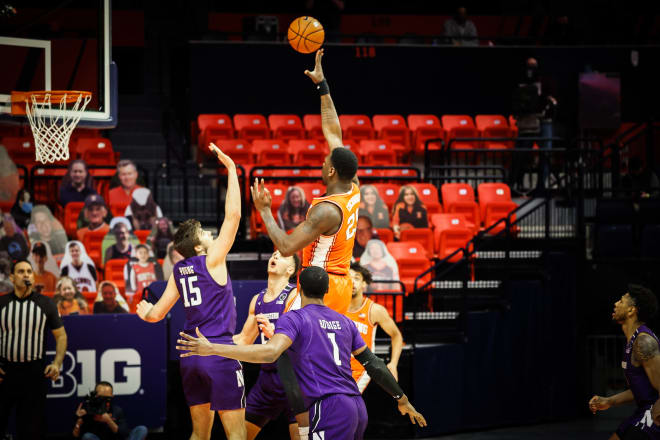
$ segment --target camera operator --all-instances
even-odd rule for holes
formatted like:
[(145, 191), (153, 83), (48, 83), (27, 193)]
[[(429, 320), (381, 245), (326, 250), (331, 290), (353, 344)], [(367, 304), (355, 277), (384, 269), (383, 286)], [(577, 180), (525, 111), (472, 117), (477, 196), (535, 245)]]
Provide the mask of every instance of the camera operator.
[[(523, 78), (514, 91), (512, 102), (512, 112), (517, 121), (518, 133), (518, 140), (515, 148), (526, 149), (532, 149), (535, 142), (526, 138), (543, 137), (549, 138), (553, 136), (553, 127), (552, 123), (556, 112), (557, 102), (555, 98), (548, 94), (544, 94), (542, 82), (539, 75), (538, 63), (536, 59), (529, 57), (526, 62)], [(520, 193), (523, 187), (524, 168), (530, 163), (528, 158), (533, 157), (531, 153), (513, 152), (512, 169), (509, 185)], [(536, 190), (541, 191), (544, 187), (545, 181), (548, 176), (549, 170), (549, 156), (541, 154)], [(538, 141), (540, 149), (548, 150), (552, 148), (552, 141)]]
[(129, 431), (123, 410), (119, 406), (112, 404), (113, 388), (109, 382), (102, 381), (97, 384), (94, 391), (84, 401), (80, 403), (76, 411), (76, 423), (72, 432), (73, 437), (85, 440), (106, 440), (113, 439), (141, 440), (147, 437), (147, 428), (142, 425), (136, 427)]

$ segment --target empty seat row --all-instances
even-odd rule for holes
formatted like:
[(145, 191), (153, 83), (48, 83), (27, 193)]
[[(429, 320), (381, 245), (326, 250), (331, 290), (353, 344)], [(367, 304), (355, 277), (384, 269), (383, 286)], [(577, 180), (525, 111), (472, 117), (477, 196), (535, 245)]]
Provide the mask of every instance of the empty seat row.
[[(451, 139), (475, 137), (493, 138), (514, 137), (517, 133), (514, 120), (500, 115), (477, 115), (474, 121), (470, 115), (444, 115), (440, 120), (436, 115), (425, 114), (409, 115), (406, 120), (400, 115), (374, 115), (373, 119), (365, 115), (339, 115), (344, 138), (356, 141), (375, 139), (387, 140), (406, 152), (411, 148), (420, 153), (424, 148), (424, 141), (438, 137), (448, 143)], [(323, 140), (323, 135), (320, 114), (305, 114), (302, 119), (296, 114), (274, 114), (267, 117), (260, 114), (236, 114), (233, 118), (226, 114), (200, 114), (197, 119), (198, 133), (198, 145), (203, 148), (214, 139), (230, 139), (237, 138), (249, 140), (274, 138), (287, 140), (305, 138)], [(458, 142), (451, 144), (455, 148), (473, 148), (482, 147), (492, 149), (510, 148), (513, 144), (509, 141), (486, 141), (482, 142)]]
[[(69, 149), (70, 159), (83, 159), (88, 165), (115, 165), (119, 158), (119, 153), (114, 151), (110, 140), (102, 137), (92, 138), (85, 138), (71, 137), (69, 144)], [(29, 166), (35, 165), (35, 152), (34, 137), (5, 137), (0, 140), (0, 144), (4, 145), (13, 161), (18, 164)]]

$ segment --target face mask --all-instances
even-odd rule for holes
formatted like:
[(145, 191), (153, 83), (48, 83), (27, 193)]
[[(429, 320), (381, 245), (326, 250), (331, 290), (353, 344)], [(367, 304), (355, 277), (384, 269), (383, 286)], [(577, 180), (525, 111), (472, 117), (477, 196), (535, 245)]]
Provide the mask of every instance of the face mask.
[(33, 204), (29, 202), (25, 202), (27, 203), (23, 203), (21, 206), (22, 211), (29, 214), (30, 213), (31, 213), (33, 206)]

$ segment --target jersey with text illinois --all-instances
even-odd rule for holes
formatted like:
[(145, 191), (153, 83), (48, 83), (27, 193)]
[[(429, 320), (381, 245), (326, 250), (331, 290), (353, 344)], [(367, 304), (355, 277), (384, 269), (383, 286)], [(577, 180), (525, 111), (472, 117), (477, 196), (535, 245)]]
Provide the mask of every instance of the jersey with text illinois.
[(348, 274), (350, 264), (357, 225), (358, 211), (360, 203), (360, 191), (358, 186), (353, 183), (350, 192), (314, 198), (309, 209), (320, 203), (327, 202), (334, 204), (341, 209), (342, 215), (341, 228), (332, 236), (321, 235), (313, 243), (303, 248), (302, 267), (315, 266), (323, 268), (329, 273), (341, 275)]
[[(275, 327), (278, 320), (284, 312), (289, 294), (296, 286), (295, 284), (291, 284), (289, 283), (280, 293), (277, 298), (271, 301), (267, 302), (263, 299), (267, 289), (263, 289), (258, 295), (255, 305), (255, 315), (264, 314)], [(261, 370), (276, 370), (276, 362), (272, 363), (261, 364)], [(260, 329), (260, 341), (263, 345), (269, 341)]]
[(291, 339), (292, 343), (288, 350), (304, 399), (305, 406), (308, 408), (316, 401), (330, 395), (339, 394), (360, 396), (358, 388), (352, 377), (350, 365), (351, 353), (365, 345), (364, 341), (352, 321), (324, 305), (310, 304), (301, 309), (289, 311), (279, 318), (275, 332), (285, 335)]
[(186, 318), (184, 331), (188, 334), (195, 335), (195, 328), (198, 327), (203, 335), (213, 342), (231, 344), (236, 325), (236, 310), (231, 281), (228, 273), (226, 286), (220, 285), (213, 279), (206, 266), (206, 255), (200, 255), (180, 261), (174, 265), (173, 272), (176, 285), (183, 302)]

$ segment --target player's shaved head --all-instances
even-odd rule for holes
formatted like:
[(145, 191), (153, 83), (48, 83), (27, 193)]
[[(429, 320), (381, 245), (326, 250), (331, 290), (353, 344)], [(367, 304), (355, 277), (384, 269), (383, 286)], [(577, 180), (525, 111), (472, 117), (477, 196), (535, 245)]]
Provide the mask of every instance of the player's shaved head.
[(201, 245), (200, 234), (201, 230), (201, 226), (200, 222), (194, 219), (189, 219), (180, 224), (174, 237), (174, 249), (185, 258), (190, 258), (197, 255), (195, 248), (196, 246)]
[(327, 292), (329, 287), (329, 277), (325, 270), (316, 266), (309, 266), (303, 270), (300, 274), (299, 280), (302, 294), (309, 298), (322, 299)]
[(330, 160), (332, 165), (335, 169), (340, 179), (346, 181), (352, 180), (356, 175), (358, 168), (358, 160), (355, 154), (347, 148), (336, 148), (331, 151)]

